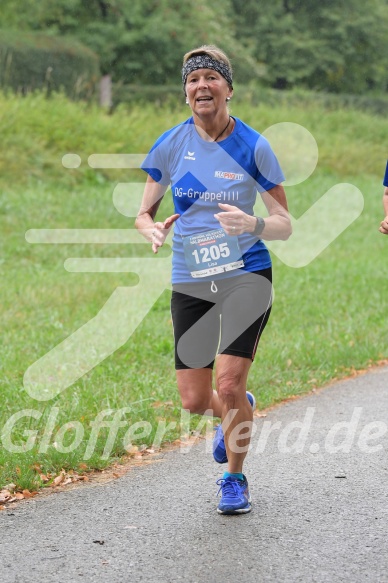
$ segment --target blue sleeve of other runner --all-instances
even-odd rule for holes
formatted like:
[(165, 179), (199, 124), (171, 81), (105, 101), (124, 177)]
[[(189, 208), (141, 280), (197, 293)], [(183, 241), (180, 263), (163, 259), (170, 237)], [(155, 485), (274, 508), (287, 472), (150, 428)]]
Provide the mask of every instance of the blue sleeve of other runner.
[(387, 162), (385, 174), (384, 180), (383, 181), (383, 185), (386, 187), (388, 187), (388, 160)]

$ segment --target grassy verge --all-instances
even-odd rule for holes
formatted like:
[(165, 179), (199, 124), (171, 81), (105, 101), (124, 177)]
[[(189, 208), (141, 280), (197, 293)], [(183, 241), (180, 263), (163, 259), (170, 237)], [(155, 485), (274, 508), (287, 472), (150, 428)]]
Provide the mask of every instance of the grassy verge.
[[(131, 257), (152, 258), (148, 248), (120, 244), (34, 245), (26, 242), (25, 231), (34, 228), (77, 228), (126, 229), (133, 226), (133, 218), (118, 213), (112, 202), (112, 194), (119, 181), (135, 183), (145, 180), (138, 170), (94, 170), (87, 166), (87, 156), (93, 153), (145, 153), (159, 134), (186, 117), (187, 110), (145, 107), (118, 108), (111, 117), (94, 108), (72, 103), (59, 96), (47, 101), (37, 95), (22, 99), (0, 97), (2, 142), (5, 154), (0, 163), (1, 276), (2, 301), (1, 310), (2, 342), (0, 349), (1, 403), (0, 429), (3, 440), (0, 455), (0, 487), (12, 482), (20, 489), (34, 489), (43, 484), (40, 474), (55, 476), (63, 469), (81, 472), (92, 468), (100, 469), (130, 451), (177, 439), (181, 433), (181, 412), (174, 379), (169, 292), (163, 289), (150, 301), (151, 286), (144, 288), (134, 273), (70, 273), (62, 267), (68, 257)], [(319, 145), (319, 163), (310, 179), (287, 190), (291, 212), (298, 218), (331, 187), (340, 181), (355, 184), (364, 194), (364, 210), (359, 218), (306, 267), (293, 270), (274, 257), (276, 301), (248, 382), (262, 408), (387, 357), (387, 338), (384, 300), (388, 269), (383, 253), (387, 240), (376, 231), (382, 214), (381, 195), (388, 121), (352, 110), (323, 112), (318, 106), (254, 107), (236, 103), (232, 112), (260, 131), (277, 122), (290, 121), (303, 125), (313, 134)], [(135, 310), (149, 304), (150, 311), (126, 342), (66, 390), (46, 402), (30, 397), (23, 385), (23, 375), (29, 366), (92, 319), (118, 287), (130, 289)], [(69, 151), (80, 155), (82, 163), (79, 169), (63, 169), (60, 158)], [(117, 434), (109, 444), (110, 425), (96, 429), (99, 420), (113, 423), (117, 412)], [(159, 215), (170, 213), (171, 201), (166, 196)], [(136, 433), (127, 434), (136, 422)], [(199, 421), (193, 418), (193, 429)]]

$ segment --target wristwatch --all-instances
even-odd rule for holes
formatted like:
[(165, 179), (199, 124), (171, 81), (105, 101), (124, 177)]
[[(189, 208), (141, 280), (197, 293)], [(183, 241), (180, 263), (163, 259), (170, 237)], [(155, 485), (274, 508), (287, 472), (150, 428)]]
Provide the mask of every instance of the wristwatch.
[(256, 216), (256, 224), (255, 228), (253, 232), (253, 235), (259, 238), (265, 226), (265, 222), (263, 218), (261, 217)]

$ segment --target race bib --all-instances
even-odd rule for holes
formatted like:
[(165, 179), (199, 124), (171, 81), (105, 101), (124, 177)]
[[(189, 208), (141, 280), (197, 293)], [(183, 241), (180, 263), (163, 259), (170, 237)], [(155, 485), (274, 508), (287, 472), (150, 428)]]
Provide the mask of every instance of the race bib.
[(192, 277), (197, 278), (209, 276), (220, 273), (237, 269), (243, 267), (244, 263), (238, 241), (237, 236), (230, 236), (222, 229), (216, 229), (189, 236), (183, 238), (184, 251), (186, 263)]

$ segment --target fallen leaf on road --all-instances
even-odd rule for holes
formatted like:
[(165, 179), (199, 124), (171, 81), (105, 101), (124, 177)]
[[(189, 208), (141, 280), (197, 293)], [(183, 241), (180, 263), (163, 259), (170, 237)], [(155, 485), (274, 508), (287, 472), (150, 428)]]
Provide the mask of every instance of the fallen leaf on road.
[(65, 478), (65, 476), (64, 472), (61, 472), (53, 481), (53, 486), (57, 486), (63, 482)]
[(28, 490), (29, 489), (24, 489), (22, 492), (22, 493), (25, 498), (29, 498), (34, 496), (35, 495)]
[(12, 496), (11, 492), (7, 489), (2, 489), (0, 493), (0, 501), (4, 501), (8, 499)]

